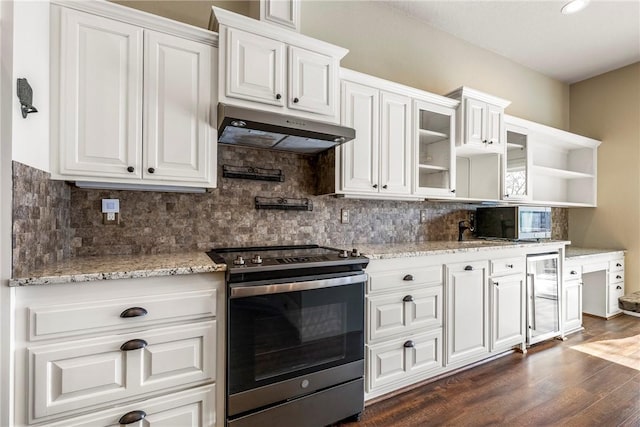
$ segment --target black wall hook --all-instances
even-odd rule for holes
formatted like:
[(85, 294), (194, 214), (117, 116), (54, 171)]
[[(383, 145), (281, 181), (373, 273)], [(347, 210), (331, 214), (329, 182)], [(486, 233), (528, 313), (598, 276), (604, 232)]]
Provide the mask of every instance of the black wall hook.
[(23, 118), (26, 118), (29, 113), (34, 113), (39, 111), (32, 105), (33, 91), (26, 78), (17, 78), (17, 95), (21, 104), (21, 110)]

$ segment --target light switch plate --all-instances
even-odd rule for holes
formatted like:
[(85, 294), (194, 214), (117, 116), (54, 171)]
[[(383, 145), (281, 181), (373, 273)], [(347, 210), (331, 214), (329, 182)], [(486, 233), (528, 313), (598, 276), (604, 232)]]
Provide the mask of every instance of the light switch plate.
[(427, 211), (425, 210), (421, 210), (420, 213), (420, 223), (426, 223), (427, 221)]

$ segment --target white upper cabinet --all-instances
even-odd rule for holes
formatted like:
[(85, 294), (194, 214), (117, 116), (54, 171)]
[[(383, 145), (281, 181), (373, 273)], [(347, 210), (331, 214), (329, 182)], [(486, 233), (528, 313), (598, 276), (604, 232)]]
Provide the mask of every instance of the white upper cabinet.
[(505, 123), (507, 137), (506, 144), (506, 152), (504, 157), (503, 170), (503, 184), (502, 199), (508, 201), (525, 201), (530, 200), (531, 194), (531, 179), (530, 175), (531, 167), (531, 157), (529, 154), (528, 133), (527, 129), (507, 123)]
[(236, 105), (336, 123), (339, 121), (339, 62), (347, 54), (347, 50), (306, 36), (218, 8), (213, 6), (210, 29), (219, 31), (219, 51), (220, 71), (218, 81), (220, 102)]
[[(52, 5), (52, 101), (58, 108), (52, 108), (52, 178), (113, 184), (138, 184), (189, 187), (215, 187), (216, 141), (212, 120), (212, 63), (215, 59), (214, 39), (208, 32), (176, 23), (163, 24), (172, 27), (172, 35), (148, 29), (154, 25), (145, 14), (146, 22), (141, 19), (137, 11), (110, 3), (73, 3), (74, 9)], [(183, 31), (186, 37), (175, 36)], [(128, 17), (132, 23), (121, 22)], [(110, 13), (119, 18), (111, 20)]]
[(145, 166), (143, 172), (144, 179), (163, 179), (175, 181), (208, 182), (216, 169), (209, 159), (215, 143), (211, 139), (209, 116), (212, 103), (211, 90), (211, 62), (214, 49), (210, 46), (148, 30), (145, 34), (144, 117), (145, 128), (143, 157)]
[(378, 89), (345, 80), (342, 84), (342, 124), (354, 128), (356, 132), (356, 138), (338, 148), (342, 155), (341, 170), (342, 181), (341, 187), (344, 192), (369, 193), (377, 193), (378, 189), (374, 187), (379, 181), (379, 101), (380, 97)]
[(64, 175), (99, 177), (108, 177), (131, 180), (142, 178), (142, 131), (141, 120), (134, 119), (142, 116), (142, 68), (143, 30), (135, 26), (69, 9), (60, 9), (60, 67), (59, 72), (60, 114), (60, 165), (53, 169)]
[(225, 95), (257, 102), (262, 102), (282, 107), (286, 104), (283, 96), (285, 73), (285, 45), (280, 42), (230, 27), (227, 31), (227, 44), (228, 52), (227, 73), (229, 77), (226, 81)]
[[(398, 198), (411, 197), (410, 167), (411, 157), (411, 98), (401, 94), (380, 90), (374, 87), (354, 81), (342, 80), (342, 124), (356, 129), (356, 138), (337, 148), (339, 153), (337, 168), (340, 172), (341, 180), (338, 193), (346, 195), (368, 198)], [(351, 80), (359, 80), (354, 73)], [(331, 170), (322, 173), (333, 173)]]
[(458, 109), (456, 146), (459, 154), (471, 154), (485, 152), (503, 153), (504, 151), (506, 137), (504, 125), (504, 110), (511, 102), (467, 87), (462, 87), (446, 95), (461, 102)]
[(455, 104), (447, 106), (416, 100), (414, 104), (414, 174), (413, 189), (414, 193), (426, 196), (453, 197), (455, 193), (455, 162), (454, 139)]
[[(527, 175), (530, 197), (525, 200), (535, 204), (554, 206), (597, 206), (597, 148), (601, 142), (596, 140), (507, 115), (504, 119), (510, 128), (514, 126), (519, 128), (521, 132), (526, 132), (527, 156)], [(509, 156), (507, 152), (507, 162)]]

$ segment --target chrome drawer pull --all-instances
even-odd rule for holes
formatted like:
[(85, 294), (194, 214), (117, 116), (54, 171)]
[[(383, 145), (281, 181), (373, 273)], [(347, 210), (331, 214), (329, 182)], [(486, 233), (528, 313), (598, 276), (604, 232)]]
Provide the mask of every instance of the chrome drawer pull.
[(617, 274), (616, 279), (621, 279), (622, 278), (619, 274), (618, 276)]
[(132, 424), (140, 421), (146, 417), (147, 415), (144, 411), (140, 410), (136, 410), (138, 411), (133, 411), (129, 412), (124, 415), (119, 419), (118, 423), (122, 425)]
[(403, 298), (403, 302), (412, 302), (413, 300), (413, 299), (412, 295), (408, 295)]
[(134, 339), (128, 341), (121, 345), (120, 350), (124, 351), (128, 351), (141, 349), (147, 347), (148, 343), (144, 340), (140, 339)]
[(410, 274), (408, 274), (403, 277), (403, 281), (413, 281), (414, 279), (414, 277)]
[(573, 270), (569, 273), (572, 275), (576, 275), (577, 273), (577, 271)]
[(616, 263), (616, 267), (622, 267), (622, 264), (618, 263)]
[(621, 290), (623, 288), (621, 286), (617, 286), (616, 288), (617, 290)]
[(413, 348), (415, 345), (413, 341), (409, 340), (410, 341), (407, 341), (402, 345), (406, 348)]
[(471, 271), (473, 270), (473, 266), (469, 265), (468, 265), (464, 267), (464, 270), (467, 271)]
[(131, 307), (129, 308), (124, 310), (120, 315), (121, 319), (122, 318), (141, 317), (147, 315), (148, 311), (144, 308), (140, 307)]

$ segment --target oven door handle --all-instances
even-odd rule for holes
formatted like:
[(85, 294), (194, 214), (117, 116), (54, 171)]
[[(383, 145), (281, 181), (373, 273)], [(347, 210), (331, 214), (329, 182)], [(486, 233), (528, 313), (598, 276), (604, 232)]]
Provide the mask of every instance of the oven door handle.
[(366, 273), (362, 273), (357, 275), (317, 280), (267, 285), (249, 286), (235, 286), (231, 288), (229, 296), (231, 299), (263, 295), (318, 289), (362, 283), (366, 282), (368, 277)]

